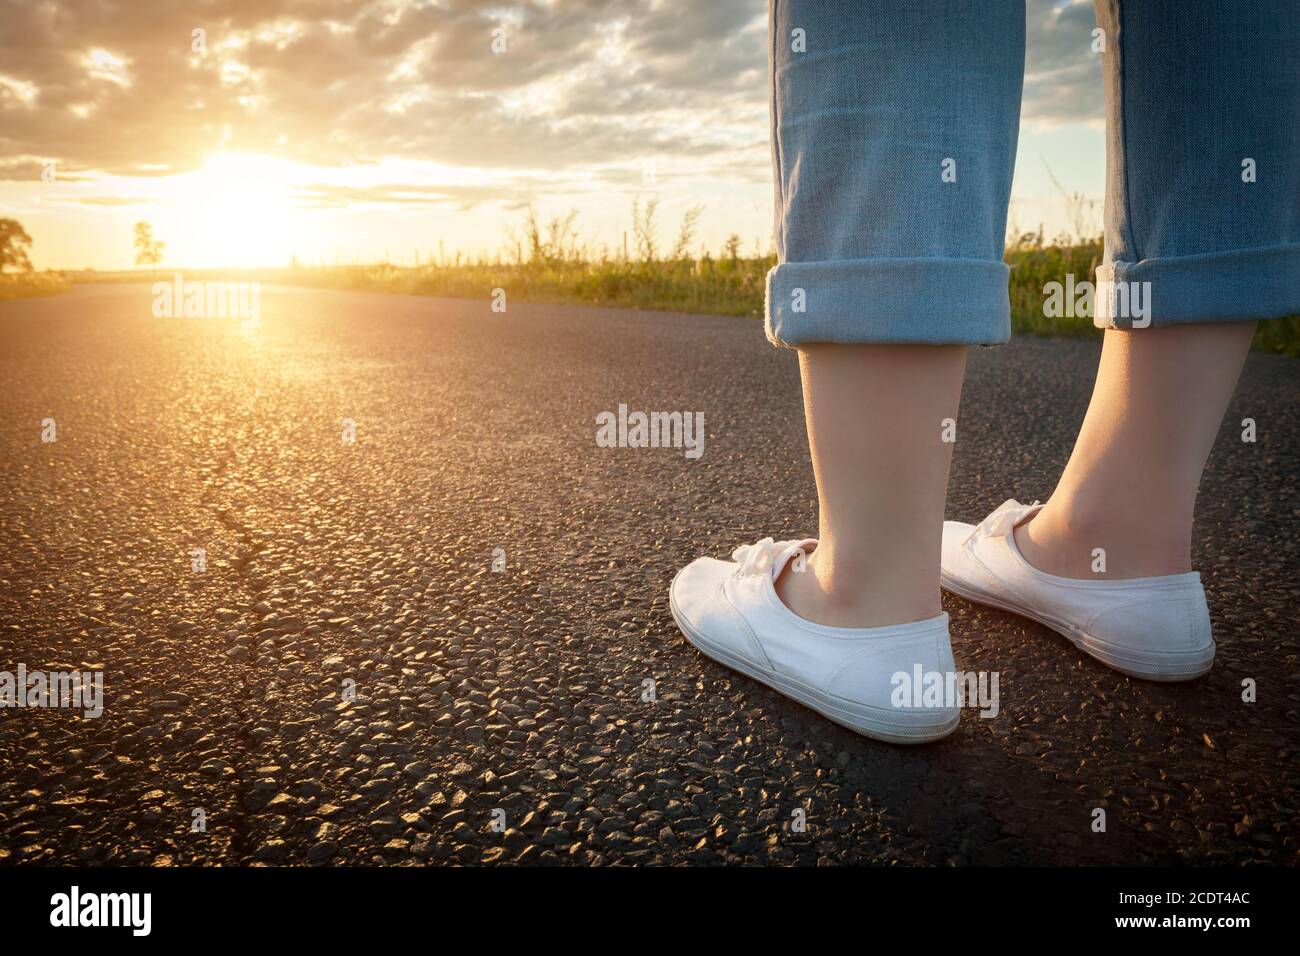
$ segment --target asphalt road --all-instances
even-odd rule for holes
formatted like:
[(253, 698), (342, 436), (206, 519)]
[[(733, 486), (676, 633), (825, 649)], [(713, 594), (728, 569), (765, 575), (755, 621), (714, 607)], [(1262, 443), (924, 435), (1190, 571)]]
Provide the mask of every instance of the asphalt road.
[[(106, 709), (99, 720), (56, 709), (0, 709), (0, 864), (431, 863), (825, 863), (934, 864), (1296, 863), (1297, 816), (1300, 419), (1300, 362), (1252, 355), (1206, 476), (1198, 518), (1196, 561), (1204, 576), (1220, 652), (1211, 675), (1183, 687), (1146, 684), (1105, 669), (1041, 626), (947, 597), (958, 667), (1000, 673), (1000, 714), (989, 720), (967, 709), (958, 733), (940, 744), (909, 750), (865, 740), (700, 656), (678, 634), (667, 608), (667, 583), (684, 561), (768, 534), (787, 538), (816, 530), (795, 357), (767, 345), (753, 320), (518, 304), (497, 315), (483, 302), (266, 288), (255, 333), (225, 319), (154, 319), (148, 286), (101, 285), (56, 298), (1, 303), (0, 669), (104, 668)], [(1097, 343), (1026, 338), (970, 356), (948, 515), (974, 521), (1008, 497), (1045, 498), (1065, 461), (1091, 387)], [(618, 408), (705, 412), (707, 441), (698, 461), (675, 449), (597, 448), (595, 416)], [(1240, 441), (1241, 418), (1257, 419), (1258, 442)], [(55, 418), (58, 441), (42, 443), (42, 419)], [(206, 549), (206, 572), (191, 570), (194, 547)], [(342, 441), (343, 418), (356, 422), (356, 443)], [(1256, 681), (1257, 701), (1242, 702), (1244, 679)], [(1094, 832), (1095, 808), (1106, 809), (1106, 832)]]

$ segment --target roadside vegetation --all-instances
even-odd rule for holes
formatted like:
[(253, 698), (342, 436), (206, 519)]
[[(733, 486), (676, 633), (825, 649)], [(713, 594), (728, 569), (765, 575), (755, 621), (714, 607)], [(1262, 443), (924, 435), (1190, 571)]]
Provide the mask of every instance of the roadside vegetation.
[[(670, 248), (660, 248), (655, 227), (654, 203), (633, 205), (633, 228), (624, 249), (616, 253), (580, 240), (572, 214), (542, 222), (530, 210), (522, 233), (505, 254), (491, 259), (435, 259), (408, 267), (387, 263), (368, 265), (300, 266), (265, 275), (263, 281), (348, 289), (489, 300), (493, 289), (505, 289), (511, 301), (553, 302), (758, 317), (763, 316), (766, 274), (776, 263), (775, 254), (743, 254), (740, 236), (731, 236), (719, 250), (693, 249), (698, 210), (688, 211)], [(1045, 287), (1072, 274), (1075, 282), (1094, 282), (1103, 254), (1102, 237), (1064, 236), (1048, 240), (1041, 231), (1009, 236), (1005, 257), (1010, 270), (1009, 290), (1013, 333), (1072, 337), (1100, 335), (1089, 316), (1049, 316), (1044, 312)], [(1254, 347), (1271, 352), (1300, 356), (1300, 315), (1261, 323)]]
[[(741, 237), (732, 234), (717, 250), (702, 249), (695, 238), (701, 209), (688, 209), (670, 242), (661, 240), (655, 199), (633, 202), (631, 227), (618, 250), (583, 238), (576, 225), (576, 212), (543, 220), (530, 208), (516, 233), (495, 257), (424, 256), (415, 264), (294, 265), (282, 269), (184, 271), (187, 278), (238, 279), (313, 287), (490, 300), (495, 289), (505, 289), (509, 301), (548, 302), (757, 317), (763, 315), (766, 273), (776, 264), (775, 253), (743, 249)], [(1088, 203), (1077, 195), (1068, 197), (1074, 211), (1074, 233), (1049, 239), (1041, 232), (1017, 232), (1008, 237), (1005, 259), (1011, 270), (1009, 288), (1013, 332), (1050, 336), (1098, 336), (1090, 317), (1045, 314), (1044, 303), (1049, 283), (1095, 281), (1103, 250), (1101, 236), (1087, 238)], [(136, 265), (151, 267), (149, 271), (37, 273), (19, 268), (0, 279), (0, 298), (63, 292), (71, 282), (140, 281), (169, 276), (160, 268), (164, 246), (154, 239), (147, 223), (138, 223), (135, 231)], [(1300, 356), (1300, 315), (1261, 323), (1255, 347), (1270, 352)], [(25, 237), (15, 220), (0, 220), (0, 229), (9, 222)]]
[(61, 272), (37, 272), (32, 269), (29, 256), (32, 240), (20, 223), (12, 218), (0, 218), (0, 300), (57, 294), (68, 290), (71, 284)]

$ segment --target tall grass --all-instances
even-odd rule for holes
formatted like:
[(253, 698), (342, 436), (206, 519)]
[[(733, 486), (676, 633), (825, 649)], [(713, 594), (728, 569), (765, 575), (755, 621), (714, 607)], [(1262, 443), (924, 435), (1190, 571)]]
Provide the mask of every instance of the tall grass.
[(1050, 317), (1044, 312), (1045, 289), (1050, 282), (1064, 282), (1067, 275), (1072, 275), (1076, 284), (1086, 281), (1096, 283), (1095, 270), (1102, 262), (1103, 244), (1100, 237), (1072, 242), (1064, 238), (1048, 243), (1040, 232), (1017, 236), (1008, 246), (1004, 258), (1010, 268), (1009, 297), (1013, 332), (1046, 335), (1077, 336), (1097, 334), (1091, 317)]
[[(510, 301), (552, 302), (756, 317), (763, 316), (766, 274), (776, 263), (776, 255), (741, 256), (734, 236), (718, 254), (681, 255), (680, 249), (662, 258), (589, 255), (581, 245), (554, 244), (545, 240), (509, 259), (436, 261), (409, 268), (390, 264), (295, 268), (262, 275), (263, 280), (327, 287), (489, 300), (494, 289), (505, 289)], [(1045, 241), (1041, 232), (1015, 236), (1004, 257), (1010, 269), (1009, 292), (1013, 333), (1071, 337), (1100, 335), (1090, 317), (1048, 316), (1043, 309), (1047, 285), (1072, 275), (1076, 285), (1086, 280), (1096, 284), (1096, 269), (1102, 261), (1103, 239)], [(1300, 355), (1300, 316), (1261, 322), (1254, 347), (1281, 354)]]
[(704, 249), (691, 254), (699, 208), (688, 210), (671, 248), (662, 251), (655, 223), (656, 203), (653, 199), (643, 205), (639, 200), (632, 205), (632, 228), (622, 252), (614, 253), (581, 238), (574, 227), (575, 213), (553, 218), (543, 225), (530, 209), (520, 234), (495, 258), (440, 257), (413, 267), (389, 264), (292, 268), (271, 274), (271, 278), (320, 286), (428, 295), (487, 299), (495, 288), (505, 289), (510, 301), (558, 302), (745, 316), (762, 315), (766, 274), (775, 263), (775, 255), (741, 256), (739, 236), (730, 237), (716, 256)]
[[(495, 257), (437, 256), (407, 267), (392, 264), (309, 266), (220, 273), (207, 275), (319, 287), (490, 300), (495, 289), (505, 289), (509, 301), (553, 302), (758, 317), (763, 315), (766, 274), (776, 263), (775, 253), (742, 255), (740, 237), (732, 235), (716, 253), (698, 247), (694, 239), (700, 209), (688, 209), (671, 245), (662, 244), (656, 222), (657, 202), (633, 202), (631, 227), (619, 251), (584, 240), (575, 226), (576, 212), (542, 221), (530, 209), (517, 233)], [(1056, 317), (1045, 315), (1046, 286), (1072, 275), (1075, 283), (1096, 282), (1095, 270), (1103, 260), (1102, 238), (1085, 236), (1095, 217), (1089, 201), (1077, 194), (1065, 196), (1074, 217), (1074, 234), (1047, 240), (1042, 231), (1015, 234), (1008, 239), (1005, 260), (1010, 268), (1009, 293), (1013, 332), (1055, 336), (1099, 336), (1089, 317)], [(1254, 345), (1270, 352), (1300, 355), (1300, 316), (1261, 323)], [(141, 273), (76, 274), (77, 281), (140, 281)]]
[(613, 259), (542, 262), (465, 262), (458, 264), (432, 264), (414, 268), (389, 265), (306, 268), (275, 273), (274, 279), (331, 287), (466, 298), (489, 298), (493, 289), (505, 289), (510, 301), (556, 302), (731, 315), (762, 315), (765, 277), (775, 257), (720, 259), (705, 255), (697, 259), (667, 259), (648, 262)]

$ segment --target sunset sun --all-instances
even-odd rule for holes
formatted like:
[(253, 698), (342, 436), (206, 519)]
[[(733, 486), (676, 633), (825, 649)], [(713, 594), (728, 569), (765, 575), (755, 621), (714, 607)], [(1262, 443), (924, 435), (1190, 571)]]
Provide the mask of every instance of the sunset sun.
[(302, 224), (294, 209), (295, 168), (292, 163), (263, 156), (247, 154), (220, 154), (209, 159), (195, 173), (176, 177), (177, 205), (197, 261), (223, 262), (233, 266), (277, 265), (284, 263)]

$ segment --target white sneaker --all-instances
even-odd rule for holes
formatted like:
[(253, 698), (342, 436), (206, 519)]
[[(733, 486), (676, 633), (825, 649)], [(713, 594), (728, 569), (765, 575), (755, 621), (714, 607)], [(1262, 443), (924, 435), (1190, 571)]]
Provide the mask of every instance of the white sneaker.
[(851, 730), (873, 738), (896, 743), (920, 743), (941, 739), (957, 728), (959, 707), (924, 703), (899, 690), (926, 673), (953, 674), (954, 670), (946, 612), (927, 620), (899, 625), (861, 629), (823, 626), (798, 617), (778, 597), (773, 583), (796, 553), (808, 553), (816, 547), (816, 540), (775, 542), (768, 538), (735, 550), (732, 562), (700, 557), (679, 572), (670, 586), (670, 606), (675, 620), (687, 639), (710, 658), (765, 684)]
[(1140, 578), (1090, 581), (1056, 576), (1033, 568), (1018, 549), (1012, 530), (1042, 508), (1038, 503), (1023, 505), (1011, 498), (977, 526), (951, 521), (944, 522), (941, 567), (941, 586), (961, 597), (1028, 617), (1064, 635), (1081, 650), (1113, 668), (1131, 676), (1158, 681), (1180, 681), (1198, 677), (1211, 669), (1215, 651), (1207, 604), (1198, 572)]

